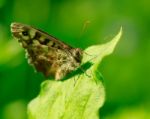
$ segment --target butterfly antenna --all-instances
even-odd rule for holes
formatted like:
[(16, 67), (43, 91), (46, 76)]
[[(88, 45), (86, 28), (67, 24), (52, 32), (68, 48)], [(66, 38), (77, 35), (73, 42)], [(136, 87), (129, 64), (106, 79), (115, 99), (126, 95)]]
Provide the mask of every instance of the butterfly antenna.
[(84, 51), (83, 52), (83, 53), (89, 56), (93, 56), (93, 55), (88, 53)]
[(90, 20), (86, 20), (83, 25), (82, 29), (80, 33), (79, 38), (80, 40), (81, 37), (85, 32), (89, 24), (91, 23)]

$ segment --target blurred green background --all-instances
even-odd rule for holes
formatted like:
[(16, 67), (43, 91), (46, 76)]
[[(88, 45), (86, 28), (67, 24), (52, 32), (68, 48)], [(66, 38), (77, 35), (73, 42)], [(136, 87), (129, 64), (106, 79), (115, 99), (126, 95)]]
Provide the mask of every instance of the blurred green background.
[[(28, 102), (38, 95), (40, 88), (40, 84), (45, 78), (40, 73), (36, 73), (32, 67), (28, 65), (23, 49), (20, 47), (18, 42), (12, 38), (10, 31), (10, 24), (15, 21), (35, 26), (53, 35), (74, 47), (79, 47), (83, 49), (91, 45), (104, 43), (110, 40), (119, 30), (121, 25), (123, 28), (123, 35), (114, 53), (110, 56), (105, 58), (101, 63), (100, 70), (103, 75), (106, 89), (106, 101), (104, 106), (100, 110), (101, 119), (150, 119), (150, 1), (148, 0), (75, 0), (0, 0), (0, 119), (26, 119), (26, 106)], [(89, 22), (85, 28), (83, 25)]]

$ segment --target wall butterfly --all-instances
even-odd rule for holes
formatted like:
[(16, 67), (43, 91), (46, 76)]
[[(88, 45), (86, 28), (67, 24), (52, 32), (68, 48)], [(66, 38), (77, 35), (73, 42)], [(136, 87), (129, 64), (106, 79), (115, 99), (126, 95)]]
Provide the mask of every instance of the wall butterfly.
[(79, 48), (74, 48), (68, 45), (54, 37), (38, 29), (31, 26), (20, 23), (12, 23), (11, 26), (11, 31), (13, 35), (18, 41), (24, 49), (25, 49), (29, 64), (33, 65), (37, 71), (42, 72), (47, 78), (47, 76), (51, 76), (55, 77), (55, 80), (60, 80), (64, 78), (67, 74), (76, 69), (80, 66), (83, 54), (83, 51)]

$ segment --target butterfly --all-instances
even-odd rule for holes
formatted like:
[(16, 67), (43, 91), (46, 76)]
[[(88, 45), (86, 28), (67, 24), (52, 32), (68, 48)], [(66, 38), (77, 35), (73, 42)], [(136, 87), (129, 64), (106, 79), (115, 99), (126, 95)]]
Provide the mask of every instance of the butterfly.
[(46, 77), (51, 76), (52, 76), (56, 79), (54, 80), (59, 80), (63, 79), (66, 75), (75, 70), (80, 66), (82, 59), (83, 55), (83, 51), (79, 48), (74, 48), (68, 45), (54, 37), (41, 30), (38, 29), (31, 26), (20, 23), (19, 23), (13, 22), (15, 23), (11, 23), (11, 30), (12, 34), (18, 41), (24, 49), (25, 49), (27, 58), (29, 63), (30, 64), (35, 67), (35, 68), (38, 72), (42, 72)]

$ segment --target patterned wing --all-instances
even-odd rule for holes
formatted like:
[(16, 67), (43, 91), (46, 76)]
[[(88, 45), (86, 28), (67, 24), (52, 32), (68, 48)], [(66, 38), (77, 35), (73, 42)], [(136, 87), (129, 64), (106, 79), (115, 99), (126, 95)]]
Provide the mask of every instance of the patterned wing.
[(71, 46), (67, 45), (61, 41), (46, 33), (42, 31), (37, 29), (30, 26), (19, 23), (12, 23), (11, 26), (11, 31), (14, 37), (17, 38), (20, 43), (21, 43), (22, 47), (26, 49), (26, 52), (29, 63), (34, 66), (37, 70), (37, 71), (41, 72), (46, 76), (55, 76), (55, 79), (58, 80), (62, 79), (65, 75), (79, 66), (81, 62), (82, 56), (82, 51), (78, 48), (72, 48)]

